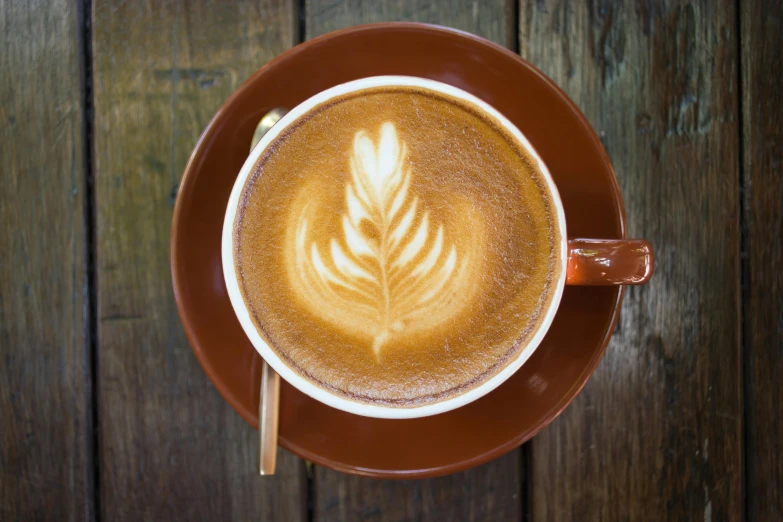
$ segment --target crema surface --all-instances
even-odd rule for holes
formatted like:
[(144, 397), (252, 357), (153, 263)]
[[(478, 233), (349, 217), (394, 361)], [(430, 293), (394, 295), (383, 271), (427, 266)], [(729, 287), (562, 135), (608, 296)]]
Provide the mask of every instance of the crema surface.
[(464, 393), (499, 372), (534, 335), (552, 298), (559, 275), (560, 240), (554, 203), (533, 157), (489, 115), (473, 105), (441, 93), (414, 87), (379, 87), (349, 93), (314, 108), (283, 131), (260, 157), (244, 187), (234, 227), (234, 250), (240, 289), (258, 331), (287, 365), (314, 384), (359, 402), (405, 407), (426, 404)]

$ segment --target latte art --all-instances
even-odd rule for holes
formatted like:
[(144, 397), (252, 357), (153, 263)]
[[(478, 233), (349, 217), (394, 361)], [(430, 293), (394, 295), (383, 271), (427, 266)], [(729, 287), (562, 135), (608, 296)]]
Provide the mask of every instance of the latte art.
[(340, 218), (342, 235), (330, 238), (319, 248), (318, 241), (308, 236), (309, 205), (291, 210), (300, 217), (296, 220), (295, 243), (288, 251), (294, 253), (294, 262), (289, 264), (289, 277), (300, 298), (306, 302), (311, 312), (348, 332), (364, 333), (370, 340), (376, 357), (390, 337), (426, 329), (439, 324), (459, 313), (470, 300), (480, 263), (481, 236), (477, 234), (471, 244), (473, 250), (460, 252), (446, 239), (443, 225), (432, 223), (425, 207), (411, 189), (412, 172), (405, 162), (407, 153), (406, 144), (399, 139), (393, 123), (387, 122), (382, 125), (378, 142), (374, 144), (365, 131), (359, 131), (354, 138), (350, 163), (350, 178), (345, 185), (345, 212)]
[(231, 243), (236, 284), (255, 332), (288, 370), (317, 389), (358, 403), (404, 408), (430, 404), (470, 392), (504, 370), (532, 340), (543, 321), (561, 274), (561, 239), (550, 188), (537, 163), (513, 134), (481, 107), (440, 91), (415, 86), (397, 85), (358, 89), (328, 98), (306, 109), (295, 109), (263, 146), (239, 194)]

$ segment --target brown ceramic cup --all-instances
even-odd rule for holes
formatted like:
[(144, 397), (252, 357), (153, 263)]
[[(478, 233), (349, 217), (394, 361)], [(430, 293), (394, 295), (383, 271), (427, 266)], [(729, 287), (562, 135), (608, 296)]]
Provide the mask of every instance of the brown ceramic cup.
[[(546, 165), (531, 144), (514, 124), (486, 102), (458, 88), (433, 80), (402, 76), (379, 76), (361, 79), (335, 86), (313, 96), (292, 109), (265, 135), (246, 160), (235, 182), (228, 203), (224, 222), (222, 244), (222, 265), (229, 298), (239, 321), (246, 334), (263, 359), (284, 379), (302, 392), (323, 403), (346, 412), (369, 417), (393, 419), (417, 418), (442, 413), (465, 405), (485, 395), (500, 385), (520, 368), (531, 356), (547, 332), (556, 314), (565, 285), (605, 285), (642, 284), (649, 280), (653, 271), (653, 254), (650, 244), (643, 240), (567, 239), (565, 212), (556, 186)], [(264, 336), (255, 326), (241, 292), (235, 267), (234, 226), (242, 192), (256, 162), (283, 131), (317, 106), (348, 93), (368, 88), (387, 86), (411, 86), (447, 94), (471, 105), (506, 129), (537, 162), (555, 206), (554, 223), (562, 240), (560, 262), (552, 276), (557, 286), (543, 320), (530, 340), (502, 370), (479, 385), (463, 393), (434, 403), (404, 407), (373, 405), (352, 400), (311, 382), (287, 365), (269, 345)]]

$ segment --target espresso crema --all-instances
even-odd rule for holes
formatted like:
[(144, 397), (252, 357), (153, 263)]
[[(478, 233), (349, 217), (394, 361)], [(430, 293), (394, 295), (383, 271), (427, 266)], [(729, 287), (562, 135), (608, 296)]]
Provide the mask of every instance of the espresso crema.
[(233, 230), (233, 244), (239, 288), (255, 325), (266, 342), (290, 368), (317, 386), (355, 401), (401, 407), (423, 405), (462, 394), (486, 381), (507, 365), (535, 334), (554, 295), (560, 273), (561, 242), (554, 201), (536, 160), (498, 121), (475, 105), (443, 93), (415, 86), (369, 88), (345, 94), (313, 108), (284, 129), (259, 157), (243, 189)]

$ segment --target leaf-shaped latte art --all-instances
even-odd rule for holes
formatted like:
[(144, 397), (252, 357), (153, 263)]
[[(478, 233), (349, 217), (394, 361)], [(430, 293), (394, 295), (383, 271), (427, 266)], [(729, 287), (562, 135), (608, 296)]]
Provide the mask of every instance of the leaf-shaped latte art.
[(290, 274), (300, 297), (311, 305), (311, 309), (329, 322), (350, 332), (364, 333), (371, 339), (372, 348), (377, 356), (392, 336), (434, 327), (454, 316), (464, 306), (475, 285), (478, 242), (461, 252), (447, 240), (443, 225), (434, 223), (418, 197), (411, 192), (411, 170), (406, 167), (407, 146), (400, 140), (392, 122), (381, 126), (379, 141), (375, 144), (364, 130), (356, 133), (350, 164), (350, 178), (345, 186), (345, 212), (339, 217), (341, 234), (332, 238), (311, 237), (312, 207), (306, 206), (300, 210), (296, 222), (294, 253), (295, 268)]

